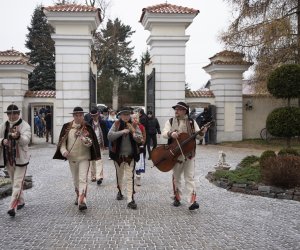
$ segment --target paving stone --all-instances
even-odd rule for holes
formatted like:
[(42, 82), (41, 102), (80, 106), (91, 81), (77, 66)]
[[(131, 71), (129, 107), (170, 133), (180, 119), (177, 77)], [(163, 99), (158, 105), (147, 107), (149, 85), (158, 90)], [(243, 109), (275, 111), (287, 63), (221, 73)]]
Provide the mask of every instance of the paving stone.
[(150, 160), (145, 173), (142, 177), (142, 186), (136, 188), (135, 199), (139, 208), (135, 211), (126, 208), (126, 200), (116, 201), (115, 172), (113, 162), (109, 160), (107, 153), (103, 154), (104, 168), (104, 180), (101, 186), (89, 181), (87, 200), (88, 209), (84, 212), (80, 212), (74, 204), (75, 195), (69, 168), (66, 161), (52, 160), (55, 148), (52, 144), (31, 146), (31, 159), (27, 174), (32, 176), (34, 187), (25, 191), (26, 206), (17, 212), (16, 218), (11, 218), (6, 214), (10, 198), (0, 199), (0, 249), (132, 249), (241, 249), (299, 249), (300, 229), (299, 225), (300, 217), (300, 202), (263, 197), (230, 192), (216, 186), (208, 181), (205, 177), (209, 171), (214, 171), (214, 166), (218, 161), (218, 152), (222, 150), (227, 156), (226, 160), (231, 166), (235, 166), (247, 155), (260, 155), (262, 151), (258, 150), (223, 147), (217, 145), (197, 146), (197, 155), (195, 159), (196, 169), (195, 177), (197, 190), (197, 199), (200, 205), (199, 209), (195, 211), (189, 211), (186, 199), (182, 201), (182, 206), (176, 208), (172, 206), (172, 172), (163, 173), (151, 166)]

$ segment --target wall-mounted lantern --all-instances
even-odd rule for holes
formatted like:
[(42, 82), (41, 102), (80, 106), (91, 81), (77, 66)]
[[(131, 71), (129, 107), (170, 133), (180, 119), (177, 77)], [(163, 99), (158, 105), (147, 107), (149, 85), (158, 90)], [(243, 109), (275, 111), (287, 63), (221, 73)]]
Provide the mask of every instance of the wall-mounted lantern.
[(247, 100), (247, 101), (245, 105), (245, 109), (248, 110), (252, 110), (253, 108), (253, 104), (252, 100)]

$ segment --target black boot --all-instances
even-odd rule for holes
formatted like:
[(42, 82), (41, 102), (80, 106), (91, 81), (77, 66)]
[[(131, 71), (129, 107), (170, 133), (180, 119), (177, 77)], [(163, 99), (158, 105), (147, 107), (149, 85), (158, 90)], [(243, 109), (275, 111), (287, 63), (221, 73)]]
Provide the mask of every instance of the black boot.
[(17, 206), (17, 210), (18, 210), (22, 209), (25, 205), (25, 203), (21, 204)]
[(120, 191), (119, 191), (117, 195), (117, 198), (115, 199), (119, 200), (123, 200), (124, 197)]
[(79, 204), (78, 210), (79, 209), (81, 211), (88, 209), (87, 208), (86, 203), (82, 202), (84, 203)]
[(129, 208), (133, 209), (137, 209), (137, 205), (134, 200), (130, 202), (129, 202), (127, 206)]
[(175, 198), (173, 204), (173, 206), (177, 207), (181, 205), (181, 202)]
[(10, 211), (9, 209), (7, 213), (12, 217), (15, 217), (16, 211), (15, 213), (15, 209), (10, 209)]
[(189, 208), (189, 210), (192, 210), (199, 209), (199, 204), (195, 201)]

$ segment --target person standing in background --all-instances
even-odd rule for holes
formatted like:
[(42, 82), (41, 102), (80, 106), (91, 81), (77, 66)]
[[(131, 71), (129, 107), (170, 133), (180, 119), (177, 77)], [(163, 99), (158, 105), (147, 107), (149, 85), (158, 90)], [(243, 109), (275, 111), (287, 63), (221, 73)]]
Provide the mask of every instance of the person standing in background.
[(152, 148), (153, 149), (157, 147), (157, 134), (161, 135), (160, 126), (158, 120), (153, 116), (153, 112), (152, 111), (148, 111), (147, 113), (148, 117), (148, 126), (146, 131), (147, 139), (147, 148), (149, 156), (148, 159), (149, 160), (151, 159), (151, 143), (153, 147)]
[[(211, 121), (211, 114), (210, 116), (209, 111), (207, 107), (205, 107), (202, 113), (198, 115), (198, 118), (197, 116), (196, 121), (198, 125), (200, 128), (204, 126), (204, 125), (210, 121)], [(208, 139), (209, 141), (208, 134), (208, 128), (207, 131), (205, 133), (204, 138), (199, 140), (199, 145), (203, 144), (206, 145), (208, 144)], [(203, 142), (204, 139), (204, 144)]]
[[(147, 132), (148, 129), (148, 118), (144, 111), (144, 109), (139, 109), (139, 123), (141, 123), (144, 127)], [(144, 153), (144, 157), (146, 160), (146, 150), (144, 150), (143, 155)]]
[[(89, 122), (90, 126), (91, 125), (95, 132), (101, 151), (105, 150), (108, 146), (107, 134), (108, 132), (105, 121), (103, 121), (97, 109), (96, 108), (91, 110), (90, 114), (91, 118)], [(103, 179), (104, 175), (103, 172), (103, 163), (102, 159), (98, 159), (100, 160), (90, 162), (91, 166), (91, 180), (93, 181), (97, 181), (98, 185), (102, 184)]]
[(50, 141), (49, 140), (49, 136), (53, 136), (51, 135), (52, 125), (52, 115), (50, 107), (47, 107), (47, 110), (45, 114), (45, 119), (44, 117), (45, 121), (46, 135), (46, 142)]
[(142, 135), (142, 138), (141, 143), (138, 143), (139, 148), (140, 158), (138, 162), (137, 161), (135, 169), (136, 171), (136, 182), (137, 186), (141, 186), (141, 174), (144, 173), (145, 173), (146, 163), (144, 156), (144, 152), (146, 149), (146, 138), (147, 140), (145, 128), (139, 121), (139, 115), (135, 113), (131, 115), (131, 117), (133, 126), (138, 126), (141, 131)]

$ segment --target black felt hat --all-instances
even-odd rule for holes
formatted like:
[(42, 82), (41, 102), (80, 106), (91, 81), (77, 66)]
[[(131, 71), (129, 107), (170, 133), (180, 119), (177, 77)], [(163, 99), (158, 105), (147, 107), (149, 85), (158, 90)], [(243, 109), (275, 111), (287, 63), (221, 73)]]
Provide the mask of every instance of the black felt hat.
[(132, 110), (130, 107), (125, 107), (121, 108), (117, 114), (118, 116), (122, 114), (131, 114)]
[(14, 104), (12, 104), (7, 107), (7, 111), (3, 112), (8, 114), (13, 113), (19, 113), (20, 111), (18, 107)]
[(179, 102), (174, 106), (171, 107), (174, 109), (177, 107), (183, 108), (184, 109), (188, 111), (189, 110), (189, 106), (185, 103), (183, 102)]
[(73, 112), (69, 114), (85, 113), (87, 112), (84, 112), (82, 107), (75, 107), (73, 110)]
[(91, 110), (90, 115), (95, 116), (93, 115), (98, 115), (99, 114), (97, 109), (95, 108)]

